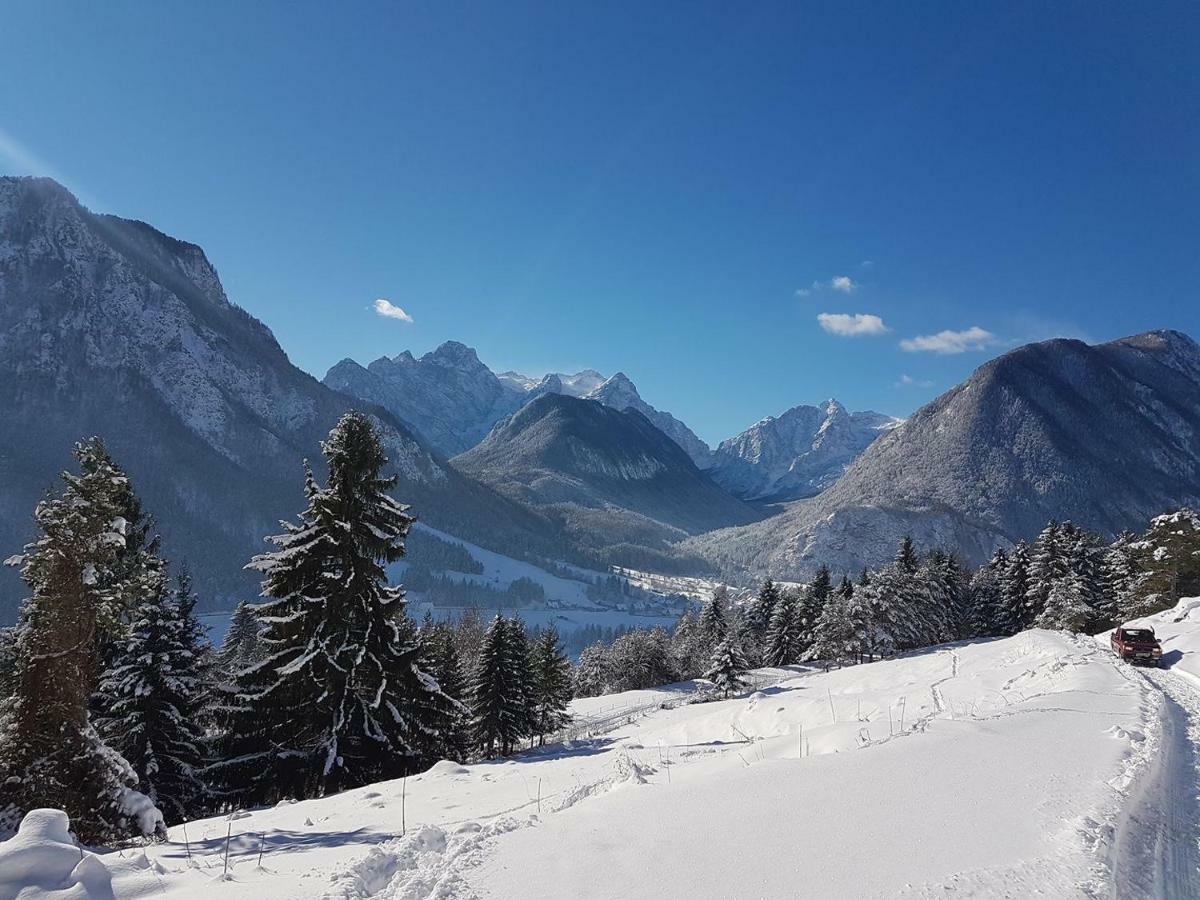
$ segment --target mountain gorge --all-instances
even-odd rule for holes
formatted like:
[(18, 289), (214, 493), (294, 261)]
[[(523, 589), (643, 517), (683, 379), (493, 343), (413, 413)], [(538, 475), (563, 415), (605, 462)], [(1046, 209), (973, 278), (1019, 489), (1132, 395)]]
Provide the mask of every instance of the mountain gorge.
[(930, 403), (868, 447), (833, 486), (815, 498), (790, 505), (782, 515), (745, 528), (720, 531), (691, 540), (684, 546), (730, 570), (770, 572), (784, 577), (804, 577), (824, 562), (836, 571), (853, 571), (889, 558), (902, 535), (911, 535), (920, 546), (952, 548), (977, 565), (998, 546), (1033, 537), (1053, 517), (1110, 534), (1144, 528), (1151, 516), (1200, 501), (1200, 346), (1181, 332), (1156, 331), (1095, 346), (1064, 338), (1021, 347), (983, 365), (966, 381)]

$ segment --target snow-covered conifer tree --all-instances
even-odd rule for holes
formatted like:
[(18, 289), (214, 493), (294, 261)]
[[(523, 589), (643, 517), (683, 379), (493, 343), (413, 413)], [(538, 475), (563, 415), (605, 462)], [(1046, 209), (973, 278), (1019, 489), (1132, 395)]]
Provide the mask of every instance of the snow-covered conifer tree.
[(726, 639), (721, 641), (714, 652), (708, 669), (703, 676), (712, 681), (717, 691), (725, 698), (745, 688), (745, 681), (741, 678), (747, 667), (745, 661), (733, 641)]
[(1032, 620), (1028, 615), (1029, 610), (1027, 600), (1029, 590), (1030, 548), (1024, 541), (1018, 541), (1009, 551), (1007, 561), (1000, 577), (1001, 603), (996, 622), (998, 633), (1005, 636), (1015, 634), (1032, 625)]
[(118, 645), (112, 665), (102, 678), (101, 693), (111, 705), (97, 725), (102, 738), (128, 761), (138, 776), (138, 787), (161, 811), (169, 824), (183, 821), (200, 813), (207, 792), (199, 774), (204, 762), (203, 735), (198, 718), (203, 689), (188, 612), (169, 589), (165, 572), (159, 569), (157, 582), (134, 611), (128, 635)]
[(572, 696), (571, 663), (561, 649), (557, 631), (551, 627), (539, 633), (532, 645), (531, 660), (534, 689), (534, 731), (541, 741), (547, 735), (558, 731), (567, 725), (571, 718), (567, 709)]
[(608, 648), (603, 642), (598, 641), (583, 649), (578, 663), (573, 672), (574, 697), (590, 697), (597, 696), (606, 693), (610, 676), (610, 670)]
[(280, 549), (253, 559), (249, 567), (264, 572), (263, 603), (257, 607), (264, 658), (238, 673), (221, 712), (225, 730), (224, 759), (211, 768), (229, 794), (246, 802), (271, 802), (288, 797), (310, 797), (404, 774), (423, 754), (431, 732), (451, 702), (419, 665), (419, 647), (401, 588), (389, 586), (384, 566), (401, 558), (413, 517), (389, 493), (397, 479), (381, 475), (387, 459), (369, 418), (353, 411), (343, 416), (322, 445), (329, 472), (327, 486), (319, 486), (308, 469), (305, 489), (308, 505), (295, 524), (285, 523), (286, 533), (270, 539)]
[(90, 720), (88, 705), (97, 684), (99, 645), (106, 636), (120, 633), (126, 603), (125, 586), (112, 576), (125, 543), (122, 499), (129, 481), (108, 456), (100, 439), (93, 439), (74, 448), (81, 474), (64, 473), (62, 492), (40, 502), (34, 515), (42, 535), (7, 563), (19, 566), (31, 593), (22, 606), (14, 640), (13, 692), (0, 710), (0, 783), (4, 788), (0, 811), (0, 832), (14, 826), (23, 812), (38, 807), (58, 807), (69, 813), (75, 833), (86, 843), (109, 843), (137, 834), (163, 833), (163, 818), (147, 797), (136, 791), (137, 777), (125, 759), (103, 743)]
[(723, 642), (729, 631), (727, 609), (728, 593), (724, 586), (720, 586), (703, 608), (699, 621), (697, 640), (699, 653), (709, 656), (718, 645)]
[(523, 736), (526, 725), (522, 679), (523, 674), (513, 670), (514, 652), (510, 645), (513, 632), (505, 618), (497, 614), (485, 634), (468, 688), (468, 695), (471, 714), (471, 732), (476, 748), (485, 757), (508, 754)]
[(1029, 582), (1026, 594), (1024, 623), (1023, 627), (1027, 627), (1039, 617), (1047, 602), (1051, 588), (1059, 581), (1064, 579), (1069, 573), (1067, 553), (1062, 541), (1062, 526), (1056, 521), (1051, 521), (1041, 533), (1031, 548), (1029, 560)]
[(803, 626), (796, 596), (792, 591), (785, 591), (775, 605), (766, 638), (766, 650), (764, 660), (768, 665), (777, 666), (793, 665), (799, 661), (803, 652), (808, 648), (803, 645)]
[(1044, 607), (1035, 622), (1035, 627), (1075, 632), (1082, 632), (1095, 617), (1095, 610), (1084, 600), (1084, 592), (1078, 580), (1072, 577), (1067, 577), (1053, 582)]

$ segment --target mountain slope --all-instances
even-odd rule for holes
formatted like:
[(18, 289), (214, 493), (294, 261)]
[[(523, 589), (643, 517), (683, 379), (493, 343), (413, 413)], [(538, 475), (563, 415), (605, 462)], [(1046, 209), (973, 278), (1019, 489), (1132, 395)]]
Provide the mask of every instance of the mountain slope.
[(688, 542), (688, 548), (729, 567), (802, 577), (824, 561), (836, 570), (850, 571), (888, 559), (902, 535), (910, 534), (922, 545), (955, 548), (977, 563), (999, 545), (1035, 535), (1052, 516), (1109, 533), (1142, 526), (1155, 513), (1200, 501), (1200, 346), (1182, 333), (1161, 330), (1092, 347), (1076, 340), (1054, 340), (1019, 348), (982, 366), (965, 382), (932, 402), (870, 446), (835, 485), (814, 499), (793, 504), (780, 516), (744, 529), (722, 531)]
[(656, 427), (679, 445), (689, 456), (698, 468), (707, 468), (712, 462), (712, 450), (682, 422), (669, 413), (655, 409), (642, 399), (632, 381), (623, 373), (619, 372), (582, 396), (588, 399), (595, 400), (617, 410), (633, 409), (645, 416)]
[(742, 499), (777, 501), (813, 496), (832, 485), (853, 461), (879, 436), (899, 424), (901, 420), (874, 412), (851, 413), (834, 399), (819, 406), (796, 406), (777, 417), (767, 417), (740, 434), (722, 442), (714, 452), (709, 474), (722, 487)]
[(754, 510), (724, 492), (699, 471), (684, 450), (635, 409), (617, 410), (592, 400), (547, 393), (499, 424), (480, 445), (452, 460), (454, 466), (511, 497), (544, 510), (561, 519), (572, 536), (590, 546), (610, 547), (635, 542), (664, 550), (670, 541), (724, 525), (749, 522), (756, 518)]
[[(207, 601), (254, 595), (258, 584), (240, 568), (268, 535), (302, 506), (302, 458), (320, 459), (318, 443), (341, 414), (356, 404), (293, 367), (265, 325), (228, 301), (214, 269), (199, 247), (168, 237), (146, 224), (88, 212), (60, 185), (46, 179), (0, 178), (0, 422), (0, 549), (7, 556), (33, 535), (33, 506), (70, 460), (70, 446), (82, 437), (100, 433), (160, 521), (167, 554), (188, 562)], [(467, 479), (434, 457), (404, 426), (382, 409), (373, 408), (389, 456), (401, 480), (396, 494), (431, 524), (486, 544), (562, 557), (563, 545), (544, 518)], [(11, 617), (11, 603), (24, 592), (14, 572), (0, 572), (0, 619)]]

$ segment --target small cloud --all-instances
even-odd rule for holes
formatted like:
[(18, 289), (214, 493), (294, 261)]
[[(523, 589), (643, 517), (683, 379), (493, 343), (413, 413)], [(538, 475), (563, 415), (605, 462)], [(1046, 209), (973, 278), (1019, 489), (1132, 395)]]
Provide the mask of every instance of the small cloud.
[(861, 286), (846, 274), (834, 277), (827, 281), (814, 280), (809, 287), (797, 289), (794, 294), (799, 297), (806, 297), (818, 292), (829, 289), (846, 294), (852, 294)]
[(907, 374), (902, 374), (898, 380), (893, 385), (894, 388), (918, 388), (925, 389), (933, 387), (934, 382), (931, 380), (914, 378)]
[(899, 347), (907, 352), (929, 352), (946, 355), (986, 349), (999, 343), (998, 337), (977, 325), (968, 329), (959, 331), (945, 330), (933, 335), (924, 335), (902, 340)]
[(890, 330), (879, 316), (871, 314), (842, 314), (822, 313), (817, 316), (818, 321), (823, 329), (828, 333), (844, 337), (876, 336), (886, 333)]
[(875, 266), (875, 262), (869, 259), (865, 259), (860, 262), (860, 267), (864, 269), (870, 269)]
[(379, 298), (374, 301), (373, 306), (374, 310), (379, 316), (398, 320), (407, 323), (413, 323), (413, 318), (403, 309), (393, 304), (388, 300), (384, 298)]

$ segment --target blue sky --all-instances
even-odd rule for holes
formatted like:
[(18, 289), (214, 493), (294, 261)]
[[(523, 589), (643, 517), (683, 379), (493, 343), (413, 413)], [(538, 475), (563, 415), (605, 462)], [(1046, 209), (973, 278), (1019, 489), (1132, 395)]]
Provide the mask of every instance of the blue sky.
[[(795, 404), (835, 396), (852, 407), (906, 414), (1014, 343), (1062, 335), (1101, 340), (1163, 326), (1200, 334), (1200, 62), (1200, 7), (1186, 3), (703, 4), (699, 3), (98, 3), (9, 0), (0, 37), (0, 171), (58, 176), (93, 208), (141, 219), (206, 248), (232, 299), (266, 322), (296, 363), (319, 377), (337, 360), (427, 351), (448, 338), (471, 344), (494, 369), (626, 371), (650, 402), (675, 413), (711, 442)], [(377, 297), (406, 310), (412, 323), (375, 314)]]

